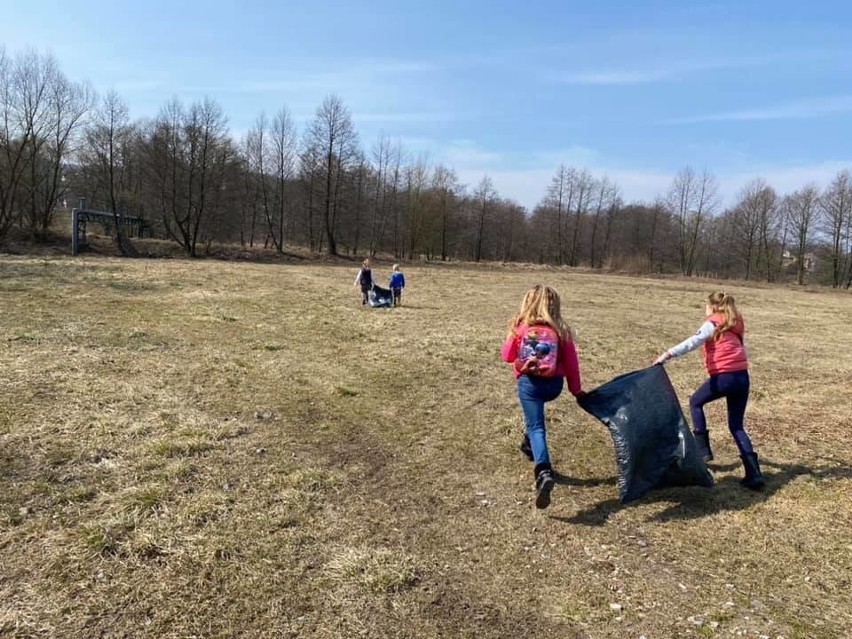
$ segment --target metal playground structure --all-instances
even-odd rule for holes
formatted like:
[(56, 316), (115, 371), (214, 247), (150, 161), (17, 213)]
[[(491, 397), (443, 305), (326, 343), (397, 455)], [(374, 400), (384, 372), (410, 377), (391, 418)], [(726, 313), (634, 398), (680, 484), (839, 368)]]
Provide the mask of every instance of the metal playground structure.
[(115, 215), (110, 212), (99, 211), (86, 208), (86, 198), (80, 198), (79, 207), (72, 209), (72, 226), (71, 230), (72, 240), (72, 255), (76, 255), (88, 246), (87, 231), (87, 224), (91, 222), (100, 224), (108, 233), (118, 224), (128, 227), (128, 236), (133, 237), (135, 228), (135, 236), (141, 238), (147, 230), (150, 234), (150, 227), (141, 217), (127, 216), (122, 213)]

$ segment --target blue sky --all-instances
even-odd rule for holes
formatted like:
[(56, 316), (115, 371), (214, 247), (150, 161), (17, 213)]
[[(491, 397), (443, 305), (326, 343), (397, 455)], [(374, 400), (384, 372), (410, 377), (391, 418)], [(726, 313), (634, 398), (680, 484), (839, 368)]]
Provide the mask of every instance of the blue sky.
[(246, 131), (261, 111), (271, 114), (286, 105), (300, 127), (309, 121), (325, 95), (336, 92), (350, 108), (364, 147), (368, 150), (382, 133), (432, 162), (450, 163), (465, 183), (474, 184), (487, 172), (502, 195), (531, 207), (541, 198), (558, 164), (582, 166), (618, 181), (626, 199), (650, 199), (665, 190), (674, 173), (687, 164), (715, 172), (728, 203), (747, 179), (762, 175), (782, 193), (814, 181), (823, 186), (839, 169), (852, 167), (852, 2), (731, 0), (673, 1), (441, 0), (406, 2), (384, 0), (287, 2), (235, 1), (4, 0), (0, 15), (0, 42), (10, 54), (28, 47), (54, 54), (69, 77), (90, 82), (100, 93), (114, 87), (128, 102), (134, 117), (152, 116), (174, 95), (188, 102), (210, 95), (224, 107), (235, 136)]

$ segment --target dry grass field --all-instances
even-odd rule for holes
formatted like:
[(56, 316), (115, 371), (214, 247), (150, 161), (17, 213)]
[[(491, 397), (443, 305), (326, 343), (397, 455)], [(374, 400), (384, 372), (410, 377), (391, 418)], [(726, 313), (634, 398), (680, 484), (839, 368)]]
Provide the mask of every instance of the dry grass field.
[[(617, 501), (613, 447), (607, 432), (566, 395), (549, 406), (549, 444), (560, 479), (549, 510), (536, 511), (530, 465), (517, 450), (522, 424), (510, 370), (497, 356), (507, 322), (527, 287), (540, 280), (560, 290), (568, 319), (576, 329), (585, 389), (591, 389), (619, 374), (646, 366), (664, 348), (691, 334), (702, 320), (703, 298), (718, 283), (632, 278), (549, 269), (412, 265), (404, 269), (410, 286), (401, 309), (362, 309), (352, 284), (358, 266), (320, 263), (263, 264), (204, 261), (0, 256), (0, 636), (19, 638), (361, 637), (590, 638), (762, 637), (811, 639), (852, 637), (852, 331), (852, 295), (822, 291), (728, 284), (747, 319), (753, 390), (746, 424), (763, 462), (768, 487), (758, 494), (739, 487), (741, 467), (718, 403), (707, 412), (717, 461), (710, 464), (717, 486), (661, 490), (628, 507)], [(666, 365), (683, 405), (703, 379), (699, 353)]]

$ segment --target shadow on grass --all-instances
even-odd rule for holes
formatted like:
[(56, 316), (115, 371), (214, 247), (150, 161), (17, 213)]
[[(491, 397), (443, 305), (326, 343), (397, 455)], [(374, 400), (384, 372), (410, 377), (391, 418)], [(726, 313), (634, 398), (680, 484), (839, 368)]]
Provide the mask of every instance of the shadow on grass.
[(554, 477), (556, 484), (565, 486), (584, 487), (595, 487), (605, 485), (616, 485), (617, 482), (615, 477), (597, 478), (574, 478), (554, 471)]
[(402, 310), (406, 309), (419, 310), (442, 310), (438, 307), (432, 306), (404, 303), (394, 308), (402, 309)]
[[(552, 519), (566, 523), (593, 526), (603, 526), (613, 513), (642, 503), (673, 502), (667, 509), (648, 518), (649, 521), (667, 521), (696, 519), (721, 512), (743, 510), (755, 504), (764, 502), (786, 485), (801, 476), (809, 476), (818, 480), (831, 479), (852, 479), (852, 467), (841, 465), (818, 469), (798, 464), (780, 464), (765, 460), (760, 460), (766, 484), (761, 491), (750, 491), (739, 484), (740, 476), (726, 476), (717, 481), (714, 487), (710, 489), (695, 486), (679, 488), (664, 488), (653, 491), (640, 500), (624, 505), (616, 498), (603, 501), (570, 517), (551, 516)], [(724, 465), (710, 465), (712, 471), (734, 470), (738, 464)], [(612, 480), (575, 480), (580, 482), (587, 481), (596, 483), (574, 484), (590, 486), (616, 482)]]

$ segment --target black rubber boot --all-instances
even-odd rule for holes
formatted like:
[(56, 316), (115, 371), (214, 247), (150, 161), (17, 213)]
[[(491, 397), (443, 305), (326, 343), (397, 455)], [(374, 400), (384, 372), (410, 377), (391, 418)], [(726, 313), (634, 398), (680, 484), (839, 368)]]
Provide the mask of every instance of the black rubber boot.
[(555, 484), (552, 468), (548, 462), (543, 464), (538, 464), (535, 469), (536, 508), (543, 509), (547, 508), (550, 504), (551, 499), (550, 494)]
[(712, 461), (714, 458), (709, 440), (709, 432), (707, 431), (697, 432), (699, 431), (692, 431), (698, 447), (698, 451), (705, 462)]
[(534, 461), (533, 455), (529, 438), (525, 435), (519, 447), (520, 451), (527, 457), (530, 462)]
[(753, 490), (758, 490), (762, 489), (765, 483), (759, 464), (757, 454), (753, 452), (741, 456), (745, 471), (745, 477), (740, 481), (741, 485)]

